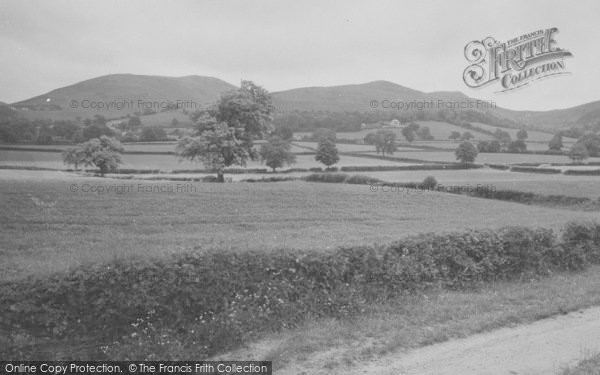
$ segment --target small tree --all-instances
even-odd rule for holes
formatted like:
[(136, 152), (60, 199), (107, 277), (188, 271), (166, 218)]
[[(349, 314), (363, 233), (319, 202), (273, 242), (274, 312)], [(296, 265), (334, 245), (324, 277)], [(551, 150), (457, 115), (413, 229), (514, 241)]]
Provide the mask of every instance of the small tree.
[(420, 128), (420, 125), (418, 123), (412, 122), (407, 126), (407, 128), (416, 133)]
[(511, 141), (512, 140), (510, 134), (506, 131), (499, 129), (497, 129), (494, 134), (494, 138), (495, 136), (499, 142), (504, 146), (508, 146), (508, 145)]
[(466, 164), (474, 162), (478, 152), (475, 146), (473, 146), (470, 142), (464, 141), (458, 147), (455, 152), (456, 158), (462, 162)]
[(409, 126), (403, 129), (402, 130), (401, 132), (402, 134), (409, 143), (413, 143), (411, 142), (414, 141), (415, 137), (415, 133), (413, 129)]
[(429, 189), (428, 190), (435, 188), (438, 184), (437, 180), (432, 176), (427, 176), (423, 181), (420, 186), (425, 189)]
[(528, 138), (528, 134), (526, 130), (524, 129), (522, 129), (518, 131), (516, 135), (517, 139), (523, 141)]
[(456, 141), (460, 139), (461, 137), (461, 136), (460, 132), (456, 131), (452, 131), (449, 137), (449, 139)]
[(562, 148), (563, 147), (562, 136), (561, 134), (555, 134), (549, 143), (549, 149), (552, 150), (560, 151)]
[(276, 168), (280, 168), (285, 164), (290, 165), (296, 162), (296, 156), (291, 151), (291, 144), (277, 136), (273, 136), (267, 141), (269, 142), (262, 144), (260, 152), (261, 160), (275, 172)]
[(526, 144), (523, 140), (519, 139), (518, 140), (512, 141), (508, 146), (508, 150), (509, 152), (520, 153), (526, 152), (527, 148)]
[(378, 130), (375, 135), (375, 140), (376, 152), (378, 153), (381, 151), (383, 155), (387, 154), (393, 154), (397, 149), (395, 141), (396, 135), (393, 131), (387, 130)]
[(338, 162), (340, 158), (339, 157), (337, 148), (334, 142), (329, 139), (325, 138), (319, 141), (317, 149), (317, 152), (315, 156), (315, 160), (322, 163), (327, 167), (329, 167), (334, 164)]
[(115, 170), (121, 162), (121, 154), (124, 150), (123, 146), (117, 140), (102, 135), (100, 138), (95, 138), (77, 146), (76, 148), (67, 150), (63, 155), (63, 162), (66, 164), (74, 164), (76, 169), (79, 164), (87, 166), (96, 166), (99, 170), (100, 176), (104, 176), (107, 172)]
[(432, 140), (435, 138), (431, 135), (430, 131), (430, 128), (426, 126), (422, 126), (417, 132), (417, 136), (418, 135), (420, 139), (425, 140)]
[(584, 145), (580, 143), (577, 143), (573, 145), (568, 154), (569, 158), (578, 163), (580, 163), (585, 159), (589, 158), (589, 153), (587, 149)]

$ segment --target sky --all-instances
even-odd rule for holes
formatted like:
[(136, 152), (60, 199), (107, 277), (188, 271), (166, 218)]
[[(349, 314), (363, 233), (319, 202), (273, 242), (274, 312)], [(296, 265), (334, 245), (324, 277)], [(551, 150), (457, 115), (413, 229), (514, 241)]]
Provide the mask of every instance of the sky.
[[(272, 92), (301, 87), (352, 84), (384, 80), (422, 91), (461, 91), (472, 97), (493, 101), (500, 107), (523, 110), (543, 110), (564, 108), (599, 100), (600, 22), (600, 1), (529, 0), (399, 1), (328, 1), (264, 0), (172, 1), (0, 0), (0, 101), (11, 103), (42, 94), (54, 89), (106, 74), (123, 73), (172, 76), (200, 75), (217, 77), (237, 86), (241, 79), (250, 79)], [(462, 73), (469, 64), (463, 53), (467, 43), (491, 36), (502, 42), (536, 30), (552, 27), (560, 29), (556, 39), (558, 46), (571, 52), (574, 56), (564, 61), (570, 74), (538, 81), (523, 89), (500, 93), (498, 84), (476, 89), (465, 86)]]

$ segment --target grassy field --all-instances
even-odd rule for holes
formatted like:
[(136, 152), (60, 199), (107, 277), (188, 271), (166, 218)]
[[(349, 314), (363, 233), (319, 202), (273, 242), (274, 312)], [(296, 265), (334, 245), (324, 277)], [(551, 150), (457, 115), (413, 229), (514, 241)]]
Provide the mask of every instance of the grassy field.
[[(180, 161), (178, 157), (174, 155), (144, 154), (125, 154), (122, 156), (123, 164), (119, 167), (124, 168), (147, 169), (159, 169), (164, 171), (168, 171), (178, 169), (203, 169), (204, 165), (200, 163), (191, 162), (187, 160)], [(61, 153), (49, 152), (16, 151), (0, 150), (0, 165), (12, 165), (61, 169), (71, 168), (63, 164)], [(393, 161), (364, 158), (349, 156), (342, 156), (336, 166), (368, 166), (379, 165), (383, 166), (390, 165), (406, 165), (408, 164)], [(304, 168), (323, 167), (323, 165), (314, 160), (314, 155), (297, 155), (296, 159), (296, 163), (291, 166), (294, 168)], [(260, 161), (250, 161), (246, 164), (248, 168), (269, 168), (265, 165), (260, 163)], [(153, 145), (152, 148), (159, 148), (167, 150), (172, 150), (172, 145)], [(293, 151), (300, 152), (311, 152), (308, 150), (297, 147)]]
[[(17, 278), (30, 274), (40, 275), (69, 268), (74, 265), (135, 257), (156, 257), (193, 249), (275, 250), (282, 248), (327, 248), (355, 244), (386, 243), (413, 233), (455, 231), (470, 228), (493, 228), (508, 225), (530, 225), (559, 228), (567, 221), (578, 218), (598, 218), (596, 213), (565, 211), (438, 193), (410, 194), (371, 192), (367, 186), (292, 182), (253, 184), (226, 184), (159, 182), (141, 182), (141, 192), (136, 181), (73, 177), (69, 174), (54, 172), (2, 171), (0, 182), (0, 225), (3, 235), (0, 241), (1, 273), (3, 279)], [(131, 192), (102, 194), (80, 191), (94, 186), (115, 187), (132, 184)], [(146, 192), (146, 189), (173, 189), (174, 192)], [(70, 192), (71, 185), (77, 186), (78, 192)], [(178, 187), (187, 191), (175, 192)]]
[[(426, 126), (430, 128), (430, 133), (437, 140), (448, 140), (450, 135), (454, 131), (459, 131), (461, 134), (469, 130), (448, 123), (433, 121), (415, 121), (422, 127)], [(377, 131), (379, 129), (367, 129), (356, 132), (338, 132), (336, 136), (340, 139), (363, 139), (368, 133)], [(473, 131), (470, 131), (474, 136), (476, 140), (490, 140), (494, 139), (492, 136)], [(404, 140), (404, 138), (401, 133), (401, 129), (387, 129), (392, 131), (397, 134), (397, 139)]]
[[(415, 147), (424, 146), (440, 148), (441, 149), (454, 150), (459, 146), (459, 142), (452, 141), (448, 140), (449, 141), (430, 141), (432, 142), (424, 141), (414, 141), (413, 143)], [(526, 141), (527, 149), (529, 151), (542, 152), (548, 150), (548, 142), (536, 142)], [(571, 147), (574, 142), (570, 142), (563, 140), (563, 144), (564, 146), (563, 150), (567, 150)]]
[[(527, 141), (539, 142), (543, 142), (547, 143), (551, 140), (554, 135), (552, 132), (547, 132), (549, 133), (539, 131), (527, 130), (528, 136)], [(516, 135), (519, 129), (502, 128), (491, 125), (480, 123), (473, 123), (473, 125), (481, 128), (487, 130), (494, 132), (498, 129), (508, 132), (511, 135), (512, 139), (516, 139)], [(576, 139), (563, 137), (563, 142), (571, 143), (577, 140)]]
[[(356, 144), (352, 144), (338, 143), (336, 146), (339, 152), (346, 152), (369, 153), (375, 153), (375, 145)], [(316, 149), (318, 145), (317, 142), (312, 142), (294, 141), (293, 144), (300, 146), (308, 147), (314, 149)], [(421, 148), (413, 147), (398, 147), (398, 151), (421, 151)], [(296, 152), (294, 148), (292, 151)], [(304, 149), (305, 152), (309, 150)]]
[(532, 192), (545, 195), (562, 195), (578, 197), (586, 197), (594, 199), (600, 198), (600, 178), (596, 176), (573, 176), (558, 174), (521, 173), (485, 168), (476, 169), (447, 171), (442, 170), (426, 171), (399, 171), (365, 172), (360, 173), (391, 182), (410, 182), (421, 181), (428, 176), (434, 176), (439, 184), (446, 185), (463, 186), (492, 185), (498, 190), (506, 189)]
[[(495, 153), (478, 153), (475, 163), (504, 164), (533, 163), (567, 163), (572, 161), (567, 156), (561, 155), (527, 154)], [(400, 151), (394, 153), (393, 157), (410, 158), (430, 161), (447, 162), (456, 162), (456, 157), (453, 150), (446, 151)], [(586, 160), (594, 163), (600, 161), (600, 158), (590, 158)]]

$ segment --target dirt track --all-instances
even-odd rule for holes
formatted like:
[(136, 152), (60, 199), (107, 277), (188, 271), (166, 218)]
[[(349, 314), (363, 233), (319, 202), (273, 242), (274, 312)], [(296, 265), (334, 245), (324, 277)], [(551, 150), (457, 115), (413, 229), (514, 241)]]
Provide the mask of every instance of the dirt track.
[(552, 375), (566, 365), (574, 365), (587, 354), (600, 352), (600, 307), (597, 307), (535, 322), (529, 325), (500, 329), (492, 332), (474, 335), (464, 339), (459, 339), (437, 344), (403, 353), (395, 353), (376, 360), (368, 362), (343, 373), (351, 374), (435, 375), (449, 374), (456, 375)]

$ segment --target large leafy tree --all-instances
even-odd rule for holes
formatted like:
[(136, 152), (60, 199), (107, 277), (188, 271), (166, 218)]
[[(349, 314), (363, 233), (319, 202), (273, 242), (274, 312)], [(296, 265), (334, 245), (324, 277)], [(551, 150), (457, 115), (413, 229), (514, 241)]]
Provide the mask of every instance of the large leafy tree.
[(462, 162), (466, 164), (474, 162), (476, 157), (478, 153), (477, 149), (474, 145), (467, 141), (463, 141), (458, 147), (455, 152), (456, 158)]
[(203, 110), (193, 113), (191, 117), (196, 123), (196, 133), (194, 137), (187, 137), (180, 140), (176, 152), (180, 158), (203, 162), (206, 167), (217, 172), (217, 181), (223, 182), (225, 168), (233, 165), (246, 166), (247, 160), (254, 160), (258, 159), (258, 153), (253, 147), (253, 141), (263, 137), (272, 130), (272, 116), (273, 108), (270, 95), (265, 89), (249, 81), (242, 81), (240, 89), (223, 94), (215, 105)]
[(284, 164), (290, 165), (296, 162), (296, 156), (291, 151), (291, 144), (277, 136), (273, 136), (268, 141), (261, 146), (260, 152), (261, 160), (275, 172), (276, 168), (284, 167)]

